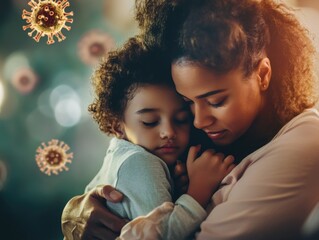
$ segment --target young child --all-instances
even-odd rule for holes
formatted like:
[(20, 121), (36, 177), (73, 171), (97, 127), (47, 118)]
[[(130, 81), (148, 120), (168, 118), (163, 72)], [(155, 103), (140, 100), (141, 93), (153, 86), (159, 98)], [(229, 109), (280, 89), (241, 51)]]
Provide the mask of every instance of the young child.
[[(109, 54), (107, 60), (103, 62), (93, 75), (93, 84), (96, 95), (94, 102), (89, 106), (89, 110), (102, 131), (113, 137), (110, 142), (102, 168), (87, 187), (86, 191), (100, 184), (109, 184), (124, 194), (124, 200), (117, 204), (107, 203), (108, 208), (113, 212), (122, 217), (130, 220), (148, 213), (153, 209), (165, 202), (172, 202), (173, 187), (171, 174), (177, 161), (181, 159), (189, 146), (191, 123), (191, 115), (183, 100), (176, 92), (170, 76), (170, 66), (163, 53), (155, 49), (148, 49), (137, 37), (131, 39), (120, 49)], [(233, 156), (225, 157), (210, 150), (205, 151), (201, 156), (197, 158), (200, 146), (190, 148), (187, 159), (187, 165), (189, 177), (189, 186), (186, 194), (179, 197), (175, 203), (173, 211), (169, 213), (168, 222), (158, 228), (164, 239), (184, 239), (197, 229), (206, 216), (205, 208), (212, 194), (217, 188), (220, 182), (233, 168)], [(139, 239), (151, 239), (151, 236), (143, 236), (142, 230)]]

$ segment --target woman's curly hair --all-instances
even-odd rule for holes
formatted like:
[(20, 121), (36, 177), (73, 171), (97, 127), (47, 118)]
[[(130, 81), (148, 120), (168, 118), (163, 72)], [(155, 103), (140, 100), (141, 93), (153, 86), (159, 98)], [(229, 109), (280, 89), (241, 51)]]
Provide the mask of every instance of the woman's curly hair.
[(128, 102), (134, 97), (137, 88), (147, 85), (166, 85), (174, 87), (170, 72), (170, 64), (166, 54), (161, 49), (154, 47), (149, 47), (143, 42), (141, 37), (137, 36), (129, 39), (121, 48), (109, 53), (107, 57), (103, 59), (98, 67), (94, 72), (92, 76), (92, 83), (95, 93), (94, 101), (89, 105), (88, 110), (90, 112), (102, 131), (109, 135), (116, 135), (115, 127), (123, 120), (124, 112)]
[(171, 52), (171, 62), (185, 61), (206, 66), (219, 73), (224, 73), (241, 66), (248, 77), (258, 65), (262, 57), (269, 57), (272, 68), (272, 76), (268, 92), (269, 101), (276, 114), (280, 124), (284, 124), (307, 108), (313, 107), (317, 100), (316, 78), (314, 71), (315, 49), (307, 31), (299, 22), (291, 9), (285, 5), (271, 0), (184, 0), (136, 0), (137, 20), (144, 35), (145, 40)]

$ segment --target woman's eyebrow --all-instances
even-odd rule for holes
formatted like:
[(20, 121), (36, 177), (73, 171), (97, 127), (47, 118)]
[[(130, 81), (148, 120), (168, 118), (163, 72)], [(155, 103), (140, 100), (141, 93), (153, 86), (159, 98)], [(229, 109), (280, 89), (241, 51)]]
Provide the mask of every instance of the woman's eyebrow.
[[(226, 91), (226, 89), (218, 89), (220, 90), (216, 90), (210, 91), (201, 95), (194, 97), (198, 99), (204, 98), (215, 94), (216, 94)], [(179, 93), (178, 94), (185, 100), (183, 101), (187, 101), (190, 99), (188, 98), (183, 95)]]
[(218, 89), (220, 90), (216, 90), (210, 91), (201, 95), (194, 97), (198, 99), (199, 99), (207, 97), (213, 95), (226, 91), (226, 89)]

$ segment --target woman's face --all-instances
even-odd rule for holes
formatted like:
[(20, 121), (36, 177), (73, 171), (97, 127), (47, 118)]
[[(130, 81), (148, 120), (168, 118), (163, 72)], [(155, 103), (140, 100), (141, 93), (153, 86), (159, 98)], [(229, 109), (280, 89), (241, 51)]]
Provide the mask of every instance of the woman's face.
[(244, 78), (243, 72), (239, 69), (233, 70), (225, 74), (220, 75), (204, 67), (194, 64), (186, 63), (184, 64), (172, 64), (172, 76), (178, 93), (182, 95), (187, 103), (188, 102), (194, 115), (194, 126), (205, 131), (209, 138), (217, 145), (227, 145), (232, 143), (246, 132), (252, 125), (262, 108), (263, 102), (263, 96), (261, 87), (259, 74), (254, 73), (249, 77)]

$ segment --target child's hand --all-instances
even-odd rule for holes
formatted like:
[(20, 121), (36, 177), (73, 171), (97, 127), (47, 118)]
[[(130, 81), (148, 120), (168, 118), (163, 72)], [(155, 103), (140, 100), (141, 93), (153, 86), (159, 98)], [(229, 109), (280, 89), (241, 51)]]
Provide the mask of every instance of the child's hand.
[(175, 192), (174, 201), (178, 198), (178, 197), (187, 192), (188, 186), (189, 181), (187, 173), (186, 164), (178, 160), (174, 169), (174, 172), (173, 177), (175, 189), (174, 194)]
[(197, 155), (200, 149), (200, 145), (195, 147), (191, 147), (188, 154), (187, 163), (187, 168), (189, 179), (189, 188), (187, 193), (193, 197), (196, 200), (203, 206), (207, 204), (209, 200), (211, 195), (215, 192), (223, 178), (233, 169), (235, 165), (233, 163), (234, 157), (230, 155), (226, 157), (221, 153), (215, 153), (215, 151), (211, 149), (204, 152), (198, 158)]

